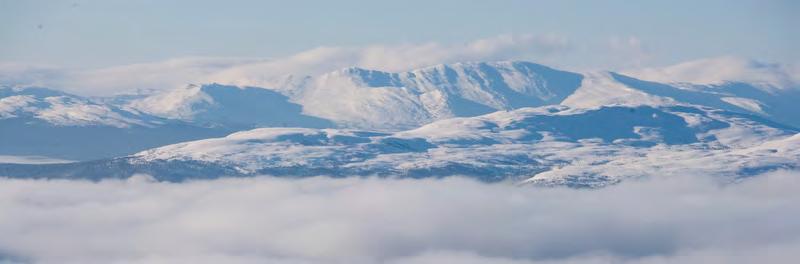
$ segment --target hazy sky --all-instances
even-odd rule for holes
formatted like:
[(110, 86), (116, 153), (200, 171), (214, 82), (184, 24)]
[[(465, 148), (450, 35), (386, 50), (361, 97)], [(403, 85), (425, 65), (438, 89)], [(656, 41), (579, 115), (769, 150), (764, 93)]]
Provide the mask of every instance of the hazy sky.
[(777, 62), (800, 62), (800, 35), (796, 27), (800, 24), (800, 1), (729, 1), (717, 0), (695, 1), (444, 1), (419, 0), (385, 1), (123, 1), (106, 0), (42, 1), (0, 0), (0, 62), (32, 63), (76, 67), (95, 67), (153, 61), (186, 56), (280, 57), (321, 46), (360, 46), (378, 44), (388, 45), (435, 42), (446, 44), (464, 42), (505, 34), (530, 34), (560, 39), (578, 56), (564, 56), (569, 63), (587, 66), (604, 66), (609, 59), (595, 54), (604, 53), (606, 48), (621, 46), (641, 55), (645, 64), (665, 64), (696, 58), (731, 55)]

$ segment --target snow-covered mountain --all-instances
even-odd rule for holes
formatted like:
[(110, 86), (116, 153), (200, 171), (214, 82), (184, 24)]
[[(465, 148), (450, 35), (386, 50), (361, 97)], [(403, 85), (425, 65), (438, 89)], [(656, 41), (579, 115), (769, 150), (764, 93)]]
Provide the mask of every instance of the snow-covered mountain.
[[(642, 170), (661, 174), (694, 173), (747, 176), (765, 170), (797, 166), (798, 161), (796, 127), (800, 126), (800, 113), (794, 103), (800, 100), (800, 90), (784, 81), (778, 89), (770, 79), (759, 83), (757, 75), (734, 81), (705, 82), (701, 84), (645, 81), (615, 72), (571, 73), (528, 62), (495, 62), (440, 65), (400, 73), (348, 68), (316, 76), (290, 77), (275, 87), (241, 87), (218, 84), (192, 85), (152, 94), (106, 98), (86, 98), (40, 88), (21, 89), (6, 87), (0, 90), (1, 155), (31, 155), (80, 160), (119, 157), (79, 163), (40, 165), (2, 165), (0, 174), (63, 177), (127, 177), (134, 173), (149, 173), (160, 179), (179, 180), (189, 178), (265, 174), (292, 176), (325, 175), (376, 175), (416, 177), (466, 175), (489, 181), (508, 180), (579, 186), (597, 186), (640, 175)], [(223, 138), (212, 138), (243, 130)], [(39, 175), (28, 175), (34, 169)]]
[(215, 84), (190, 85), (169, 91), (130, 101), (127, 106), (142, 112), (171, 119), (175, 119), (207, 126), (215, 126), (242, 129), (258, 127), (305, 127), (316, 128), (333, 127), (333, 123), (327, 120), (302, 114), (302, 106), (290, 102), (288, 97), (269, 89), (249, 87), (240, 87)]
[(800, 87), (777, 90), (755, 84), (740, 82), (726, 82), (719, 84), (708, 84), (704, 85), (684, 83), (666, 84), (641, 80), (612, 72), (586, 73), (582, 86), (574, 93), (564, 100), (560, 104), (576, 107), (591, 108), (614, 104), (619, 105), (671, 105), (677, 103), (687, 103), (717, 108), (742, 113), (758, 115), (775, 121), (794, 126), (800, 126), (800, 112), (796, 104), (800, 98)]
[[(228, 126), (245, 124), (250, 127), (281, 126), (356, 128), (394, 131), (415, 128), (434, 121), (455, 117), (478, 116), (496, 111), (559, 104), (583, 108), (594, 108), (606, 105), (670, 105), (676, 103), (687, 103), (758, 115), (795, 126), (800, 126), (800, 116), (794, 111), (794, 102), (800, 99), (800, 87), (792, 88), (789, 81), (775, 82), (775, 76), (763, 73), (740, 79), (749, 81), (723, 81), (694, 84), (682, 82), (660, 83), (641, 80), (614, 72), (571, 73), (528, 62), (510, 61), (486, 63), (459, 63), (433, 66), (399, 73), (384, 72), (353, 67), (314, 76), (297, 77), (289, 76), (274, 87), (237, 87), (214, 84), (208, 85), (190, 85), (131, 102), (129, 106), (140, 111), (167, 118), (175, 118), (193, 122), (223, 124)], [(759, 81), (758, 76), (765, 76), (763, 81)]]
[(301, 106), (288, 102), (288, 98), (271, 90), (210, 84), (201, 86), (193, 85), (149, 96), (120, 96), (108, 98), (87, 98), (50, 89), (33, 87), (0, 87), (0, 155), (39, 156), (72, 160), (88, 160), (127, 155), (150, 148), (190, 140), (221, 136), (236, 131), (258, 127), (279, 127), (294, 126), (320, 128), (333, 126), (333, 122), (301, 114)]
[(84, 125), (107, 126), (121, 128), (135, 126), (151, 126), (157, 124), (156, 118), (141, 115), (113, 106), (94, 102), (88, 99), (54, 90), (43, 88), (21, 88), (2, 86), (0, 90), (0, 118), (6, 119), (15, 118), (26, 118), (63, 126), (77, 126)]
[(413, 128), (438, 120), (455, 117), (475, 116), (496, 111), (557, 104), (578, 89), (581, 83), (582, 75), (558, 70), (528, 62), (497, 62), (495, 63), (460, 63), (436, 66), (398, 73), (392, 73), (356, 68), (348, 68), (318, 76), (304, 88), (296, 100), (304, 106), (307, 113), (332, 120), (346, 127), (389, 129), (393, 130)]
[[(767, 170), (796, 167), (800, 162), (800, 141), (794, 128), (778, 124), (756, 116), (690, 105), (674, 105), (665, 107), (637, 106), (610, 106), (593, 109), (583, 109), (555, 106), (504, 111), (476, 117), (441, 120), (413, 130), (390, 133), (343, 129), (279, 128), (264, 128), (234, 133), (225, 137), (181, 143), (144, 151), (131, 156), (108, 160), (69, 164), (38, 165), (41, 177), (126, 177), (136, 173), (146, 173), (163, 180), (181, 180), (200, 177), (243, 176), (263, 174), (292, 177), (320, 175), (346, 176), (355, 175), (378, 175), (396, 177), (442, 177), (452, 175), (465, 175), (487, 181), (522, 181), (539, 184), (596, 187), (647, 174), (670, 175), (695, 173), (709, 175), (746, 177)], [(2, 165), (0, 173), (11, 176), (22, 175), (33, 165)]]
[[(301, 78), (291, 76), (276, 87), (256, 88), (241, 88), (219, 85), (187, 86), (131, 103), (133, 108), (162, 117), (213, 123), (237, 123), (255, 126), (284, 126), (353, 128), (392, 131), (415, 128), (434, 121), (455, 117), (468, 117), (504, 110), (560, 104), (576, 107), (591, 108), (614, 104), (631, 105), (668, 105), (676, 103), (688, 103), (759, 115), (790, 125), (800, 126), (800, 116), (794, 111), (794, 102), (800, 99), (800, 88), (786, 88), (786, 83), (780, 90), (768, 84), (773, 78), (758, 83), (757, 75), (748, 79), (753, 83), (736, 81), (705, 84), (649, 82), (612, 72), (571, 73), (528, 62), (513, 61), (488, 63), (460, 63), (434, 66), (405, 72), (393, 73), (357, 68), (348, 68), (320, 75)], [(285, 112), (286, 116), (276, 116), (275, 112)]]
[(225, 135), (233, 130), (202, 127), (182, 122), (145, 114), (132, 109), (44, 88), (28, 88), (0, 87), (0, 155), (39, 156), (76, 160), (98, 159), (123, 155), (150, 148), (183, 141)]
[(566, 72), (527, 62), (496, 62), (492, 63), (460, 63), (436, 66), (398, 73), (385, 72), (352, 67), (315, 76), (298, 77), (288, 76), (273, 87), (238, 87), (215, 84), (205, 85), (190, 85), (130, 101), (127, 105), (140, 111), (163, 117), (198, 123), (212, 123), (230, 126), (234, 124), (267, 127), (279, 126), (361, 128), (395, 131), (413, 128), (438, 120), (454, 117), (475, 116), (501, 110), (557, 104), (576, 90), (580, 86), (582, 75)]
[[(800, 69), (793, 65), (766, 63), (751, 59), (732, 57), (719, 57), (690, 61), (670, 66), (629, 70), (615, 76), (619, 81), (649, 93), (676, 99), (681, 101), (759, 115), (800, 128), (800, 113), (796, 104), (800, 98)], [(633, 79), (629, 75), (638, 79)]]

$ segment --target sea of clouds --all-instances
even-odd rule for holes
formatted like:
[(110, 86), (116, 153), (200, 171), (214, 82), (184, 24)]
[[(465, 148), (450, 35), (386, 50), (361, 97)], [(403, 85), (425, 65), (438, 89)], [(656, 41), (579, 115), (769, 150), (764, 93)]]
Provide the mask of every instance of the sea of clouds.
[(787, 263), (800, 256), (800, 172), (774, 172), (732, 184), (721, 184), (705, 177), (658, 177), (630, 181), (597, 190), (519, 186), (506, 183), (488, 184), (457, 177), (429, 179), (330, 178), (284, 179), (269, 177), (229, 178), (178, 183), (155, 182), (142, 175), (128, 179), (99, 181), (1, 179), (0, 188), (0, 263)]

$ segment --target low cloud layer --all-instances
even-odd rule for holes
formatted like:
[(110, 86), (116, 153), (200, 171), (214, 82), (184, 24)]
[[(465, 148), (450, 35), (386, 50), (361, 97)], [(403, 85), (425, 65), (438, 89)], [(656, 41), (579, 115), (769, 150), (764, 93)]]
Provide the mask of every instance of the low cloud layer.
[(478, 263), (785, 263), (800, 256), (800, 173), (779, 172), (748, 179), (738, 184), (721, 186), (704, 177), (682, 177), (633, 181), (598, 190), (521, 187), (504, 184), (486, 184), (460, 178), (410, 180), (345, 178), (335, 179), (321, 177), (295, 180), (265, 177), (172, 183), (153, 182), (138, 176), (125, 181), (90, 182), (55, 180), (0, 180), (0, 262), (74, 263)]

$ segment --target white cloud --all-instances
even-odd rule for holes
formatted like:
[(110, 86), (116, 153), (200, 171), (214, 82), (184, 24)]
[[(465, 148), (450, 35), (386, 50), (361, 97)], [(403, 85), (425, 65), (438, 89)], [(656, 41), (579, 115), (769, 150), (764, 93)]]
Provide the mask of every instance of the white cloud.
[(35, 85), (59, 88), (85, 95), (109, 95), (140, 90), (169, 89), (190, 83), (216, 82), (243, 85), (272, 85), (291, 74), (297, 76), (317, 74), (353, 66), (390, 71), (400, 71), (437, 64), (464, 61), (484, 61), (514, 59), (546, 58), (569, 49), (568, 41), (562, 37), (554, 35), (537, 36), (526, 34), (518, 35), (502, 35), (470, 42), (453, 44), (444, 44), (435, 42), (411, 44), (387, 45), (372, 45), (364, 47), (319, 47), (282, 58), (266, 59), (220, 58), (202, 57), (180, 58), (158, 62), (127, 65), (99, 69), (79, 70), (69, 70), (38, 66), (30, 66), (15, 64), (0, 64), (0, 83), (6, 84)]
[(759, 84), (767, 88), (788, 89), (800, 89), (800, 67), (794, 64), (774, 64), (764, 63), (753, 60), (729, 56), (695, 60), (665, 67), (654, 67), (628, 70), (623, 73), (642, 79), (661, 82), (681, 82), (701, 84), (718, 84), (728, 81), (738, 81)]
[(562, 37), (552, 35), (538, 36), (525, 34), (523, 35), (502, 35), (490, 38), (476, 40), (471, 42), (448, 45), (434, 42), (415, 44), (385, 45), (374, 45), (363, 47), (321, 47), (306, 51), (284, 58), (234, 67), (219, 72), (204, 79), (205, 82), (214, 82), (256, 86), (272, 86), (283, 81), (286, 75), (302, 76), (320, 74), (352, 66), (392, 72), (405, 71), (438, 64), (471, 61), (487, 61), (521, 59), (530, 59), (536, 57), (549, 57), (555, 54), (569, 49), (568, 41)]
[(654, 57), (641, 39), (635, 36), (629, 36), (627, 37), (612, 37), (608, 39), (609, 51), (613, 56), (608, 57), (609, 60), (616, 61), (616, 63), (609, 62), (609, 64), (613, 64), (624, 67), (641, 67)]
[(33, 65), (14, 63), (0, 63), (0, 85), (20, 85), (43, 86), (48, 85), (57, 80), (63, 79), (66, 73), (64, 70), (57, 67), (45, 65)]
[(67, 69), (44, 65), (29, 65), (10, 63), (0, 63), (0, 84), (16, 86), (37, 86), (60, 89), (84, 95), (108, 95), (141, 91), (167, 89), (201, 80), (201, 77), (226, 69), (240, 65), (262, 61), (264, 59), (221, 58), (193, 57), (179, 58), (158, 62), (134, 64), (95, 69)]
[(62, 163), (66, 163), (73, 162), (75, 161), (47, 157), (39, 156), (20, 156), (0, 155), (0, 163), (6, 163), (29, 164), (43, 164)]
[(569, 49), (569, 43), (565, 38), (553, 35), (538, 36), (530, 35), (502, 35), (491, 38), (481, 39), (472, 42), (459, 45), (443, 45), (436, 43), (430, 43), (422, 45), (374, 46), (366, 48), (361, 55), (357, 65), (368, 68), (389, 71), (403, 71), (437, 64), (470, 61), (483, 61), (521, 59), (550, 56), (554, 53), (564, 52)]
[(67, 89), (84, 94), (110, 94), (143, 90), (156, 90), (171, 89), (194, 82), (200, 81), (203, 77), (232, 67), (265, 61), (265, 59), (194, 57), (186, 57), (157, 62), (126, 65), (82, 71), (75, 71), (59, 85)]
[(140, 176), (124, 181), (91, 182), (58, 180), (1, 180), (0, 193), (0, 260), (47, 263), (378, 263), (766, 263), (785, 263), (800, 256), (800, 192), (800, 173), (781, 172), (749, 179), (739, 184), (720, 186), (703, 177), (683, 177), (632, 181), (600, 190), (549, 189), (480, 183), (460, 178), (411, 180), (349, 178), (344, 179), (316, 178), (294, 180), (270, 178), (223, 179), (180, 183), (159, 183)]
[(770, 85), (775, 88), (800, 87), (800, 67), (795, 64), (771, 64), (733, 57), (722, 57), (696, 60), (665, 67), (644, 67), (652, 64), (657, 54), (638, 36), (610, 37), (599, 43), (573, 43), (564, 36), (556, 35), (506, 34), (467, 42), (447, 44), (436, 42), (350, 47), (324, 46), (277, 58), (185, 57), (156, 62), (125, 65), (94, 69), (63, 69), (53, 66), (0, 63), (0, 85), (33, 85), (60, 89), (83, 95), (110, 95), (143, 91), (171, 89), (191, 83), (217, 83), (275, 88), (286, 83), (289, 75), (293, 76), (292, 82), (301, 82), (303, 76), (319, 74), (353, 66), (393, 72), (404, 71), (438, 64), (473, 61), (528, 60), (556, 67), (590, 70), (627, 69), (621, 72), (643, 79), (662, 82), (687, 82), (703, 84), (715, 84), (727, 81), (740, 81)]

